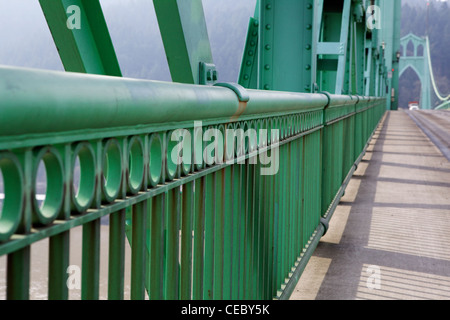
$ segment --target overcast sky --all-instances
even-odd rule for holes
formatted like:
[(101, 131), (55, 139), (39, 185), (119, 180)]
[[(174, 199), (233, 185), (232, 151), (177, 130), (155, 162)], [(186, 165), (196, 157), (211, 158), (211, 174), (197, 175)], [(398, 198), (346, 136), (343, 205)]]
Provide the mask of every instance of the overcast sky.
[[(171, 80), (155, 16), (152, 0), (100, 0), (106, 18), (116, 51), (124, 76), (131, 76), (141, 78), (151, 78), (157, 80)], [(58, 70), (64, 70), (61, 63), (40, 7), (38, 0), (0, 0), (0, 64)], [(256, 0), (203, 0), (204, 8), (214, 61), (219, 71), (219, 81), (236, 81), (239, 69), (239, 64), (245, 40), (249, 16), (253, 16)], [(412, 4), (422, 3), (426, 5), (427, 0), (402, 0), (402, 3), (408, 2)], [(128, 35), (135, 37), (139, 34), (140, 42), (132, 38), (135, 43), (126, 43)], [(137, 70), (136, 61), (147, 60), (142, 62), (141, 70)], [(229, 52), (223, 52), (225, 48), (229, 48)], [(124, 35), (123, 30), (127, 30), (128, 34)]]
[[(137, 75), (130, 64), (136, 65), (136, 59), (141, 59), (143, 55), (153, 61), (154, 66), (147, 66), (146, 73), (155, 74), (156, 80), (166, 80), (170, 81), (170, 77), (152, 3), (152, 0), (100, 0), (101, 4), (124, 76), (131, 74), (138, 77), (147, 75)], [(56, 70), (63, 70), (62, 66), (40, 6), (38, 0), (0, 0), (0, 64)], [(253, 16), (256, 0), (203, 0), (205, 15), (214, 58), (217, 68), (223, 70), (223, 74), (229, 78), (223, 81), (236, 81), (239, 65), (234, 65), (231, 70), (221, 64), (227, 64), (227, 57), (222, 57), (218, 49), (223, 42), (225, 38), (238, 42), (236, 47), (243, 48), (245, 40), (249, 16)], [(134, 44), (132, 49), (129, 44), (123, 43), (123, 32), (125, 28), (132, 34), (138, 34), (140, 38), (152, 40)], [(238, 26), (230, 25), (231, 21), (230, 16), (240, 18)], [(243, 52), (234, 52), (233, 61), (239, 60)], [(235, 30), (235, 34), (229, 32)]]

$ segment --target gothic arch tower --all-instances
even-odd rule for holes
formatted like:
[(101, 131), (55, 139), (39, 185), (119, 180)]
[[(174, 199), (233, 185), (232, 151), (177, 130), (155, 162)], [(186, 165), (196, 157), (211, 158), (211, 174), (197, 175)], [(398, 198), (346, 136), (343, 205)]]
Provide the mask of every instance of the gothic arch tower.
[(430, 73), (428, 61), (428, 57), (429, 53), (427, 49), (426, 39), (410, 33), (400, 40), (402, 50), (401, 51), (401, 56), (399, 64), (400, 76), (409, 68), (415, 71), (420, 80), (421, 84), (420, 109), (431, 109), (431, 92)]

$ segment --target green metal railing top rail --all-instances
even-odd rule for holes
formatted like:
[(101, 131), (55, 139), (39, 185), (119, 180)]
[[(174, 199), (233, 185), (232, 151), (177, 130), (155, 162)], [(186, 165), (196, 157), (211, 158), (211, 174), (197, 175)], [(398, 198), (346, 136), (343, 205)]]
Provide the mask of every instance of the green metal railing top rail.
[[(7, 255), (7, 299), (29, 299), (31, 245), (42, 239), (49, 239), (48, 298), (53, 299), (68, 299), (67, 284), (71, 229), (83, 225), (81, 297), (85, 299), (99, 299), (100, 218), (109, 216), (108, 299), (123, 299), (124, 293), (125, 237), (131, 243), (131, 299), (144, 299), (146, 291), (150, 299), (283, 299), (289, 296), (318, 241), (325, 232), (333, 210), (385, 109), (385, 98), (249, 90), (231, 83), (212, 86), (201, 86), (101, 76), (0, 67), (0, 165), (4, 186), (4, 200), (0, 218), (0, 255)], [(38, 166), (45, 165), (46, 175), (45, 201), (38, 201), (36, 187)], [(75, 182), (77, 162), (80, 167), (80, 183)]]

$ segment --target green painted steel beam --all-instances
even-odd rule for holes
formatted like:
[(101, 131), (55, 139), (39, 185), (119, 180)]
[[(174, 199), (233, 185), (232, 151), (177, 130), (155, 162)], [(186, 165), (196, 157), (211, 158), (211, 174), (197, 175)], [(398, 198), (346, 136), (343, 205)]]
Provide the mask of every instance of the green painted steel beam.
[(326, 0), (317, 2), (316, 24), (317, 31), (315, 36), (317, 45), (316, 55), (314, 59), (317, 64), (317, 71), (316, 80), (319, 90), (339, 94), (343, 94), (346, 78), (346, 74), (349, 70), (349, 40), (351, 40), (351, 26), (350, 22), (351, 18), (351, 0), (345, 0), (337, 1)]
[(366, 19), (362, 0), (353, 1), (352, 9), (351, 30), (352, 34), (351, 53), (351, 59), (350, 68), (351, 66), (350, 84), (348, 94), (363, 95), (364, 93), (364, 76), (366, 57)]
[(115, 76), (121, 76), (121, 71), (119, 65), (100, 4), (98, 0), (39, 0), (40, 4), (66, 72), (67, 71)]
[(257, 89), (258, 77), (258, 56), (259, 58), (258, 48), (259, 21), (254, 18), (250, 18), (248, 29), (247, 37), (242, 59), (241, 66), (238, 83), (242, 86), (246, 88)]
[(313, 38), (314, 8), (313, 4), (309, 1), (269, 0), (261, 0), (259, 8), (259, 38), (258, 45), (259, 49), (258, 84), (258, 88), (264, 90), (274, 90), (296, 92), (312, 92), (312, 56), (314, 40)]
[(349, 66), (347, 62), (347, 57), (349, 46), (349, 34), (351, 36), (350, 32), (351, 10), (350, 12), (351, 6), (351, 0), (344, 0), (342, 14), (341, 26), (340, 31), (340, 41), (343, 45), (343, 49), (346, 54), (339, 56), (338, 61), (338, 65), (336, 82), (336, 86), (334, 92), (336, 94), (342, 94), (344, 90), (345, 82), (345, 75), (346, 71)]
[[(194, 84), (209, 84), (214, 83), (217, 79), (217, 72), (214, 67), (212, 54), (201, 0), (183, 1), (185, 0), (154, 0), (153, 2), (171, 75), (173, 81), (176, 82)], [(207, 81), (201, 81), (201, 71), (206, 75), (202, 77)], [(205, 69), (201, 70), (201, 64)], [(210, 73), (209, 80), (207, 74)]]

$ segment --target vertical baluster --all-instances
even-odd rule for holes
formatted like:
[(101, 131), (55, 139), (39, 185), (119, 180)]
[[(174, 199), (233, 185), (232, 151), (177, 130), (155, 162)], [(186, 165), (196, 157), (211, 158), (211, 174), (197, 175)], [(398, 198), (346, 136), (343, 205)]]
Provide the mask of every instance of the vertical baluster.
[(69, 266), (70, 237), (70, 231), (66, 231), (49, 238), (49, 253), (48, 296), (48, 300), (68, 300), (68, 290), (67, 283), (68, 275), (67, 270)]
[(239, 227), (239, 277), (238, 275), (239, 289), (238, 296), (241, 300), (245, 298), (246, 276), (246, 257), (247, 253), (246, 230), (246, 219), (247, 179), (247, 168), (245, 164), (239, 164), (239, 192), (240, 196), (239, 211), (239, 217), (238, 215), (240, 229)]
[(185, 300), (191, 299), (192, 278), (193, 256), (192, 237), (194, 208), (195, 210), (194, 201), (194, 194), (195, 182), (191, 182), (184, 185), (183, 186), (182, 204), (181, 239), (181, 256), (180, 289), (180, 299)]
[(7, 290), (6, 294), (8, 300), (28, 300), (29, 298), (30, 267), (30, 246), (27, 246), (19, 250), (9, 254), (7, 260)]
[(260, 289), (261, 263), (260, 265), (261, 258), (260, 225), (261, 225), (260, 202), (261, 197), (260, 194), (261, 189), (260, 182), (260, 178), (259, 171), (260, 169), (258, 164), (254, 164), (250, 166), (253, 173), (253, 190), (252, 197), (253, 201), (252, 218), (253, 234), (252, 238), (253, 244), (253, 270), (252, 274), (253, 282), (252, 288), (253, 290), (252, 299), (260, 299), (261, 290)]
[(179, 232), (180, 228), (179, 224), (179, 220), (181, 205), (180, 187), (176, 187), (168, 192), (168, 202), (167, 219), (166, 240), (165, 265), (165, 290), (164, 299), (173, 300), (179, 299), (179, 285), (178, 281), (179, 277)]
[(82, 279), (81, 296), (82, 300), (97, 300), (99, 297), (99, 273), (100, 251), (100, 218), (83, 225), (82, 255)]
[(163, 299), (163, 291), (164, 283), (163, 285), (164, 271), (164, 224), (165, 202), (166, 193), (156, 196), (152, 199), (151, 222), (151, 228), (150, 269), (150, 291), (149, 295), (150, 299), (157, 300)]
[(146, 229), (147, 223), (146, 223), (148, 207), (148, 202), (144, 200), (132, 206), (132, 226), (131, 257), (131, 285), (130, 296), (132, 300), (145, 300), (145, 282), (146, 270), (145, 266), (146, 262)]
[(231, 266), (231, 300), (237, 300), (239, 296), (239, 289), (241, 284), (239, 280), (240, 270), (240, 232), (241, 228), (240, 221), (240, 205), (242, 201), (241, 189), (240, 170), (241, 166), (238, 164), (232, 165), (232, 232), (231, 247), (232, 251)]
[(245, 223), (246, 223), (245, 230), (245, 271), (244, 275), (245, 287), (245, 293), (244, 295), (245, 299), (253, 299), (253, 249), (253, 245), (252, 240), (254, 239), (253, 226), (253, 190), (254, 184), (253, 175), (253, 171), (248, 159), (245, 161), (246, 173), (246, 192), (245, 196), (246, 200)]
[(210, 174), (205, 177), (205, 191), (203, 196), (205, 197), (205, 250), (204, 255), (205, 259), (204, 264), (204, 280), (203, 284), (204, 288), (203, 299), (208, 300), (213, 299), (214, 263), (214, 258), (215, 236), (214, 232), (215, 218), (214, 202), (215, 200), (214, 196), (215, 194), (215, 174)]
[(204, 263), (205, 225), (205, 199), (206, 177), (203, 177), (195, 181), (195, 199), (194, 234), (194, 249), (193, 272), (193, 291), (192, 298), (195, 300), (203, 299), (204, 285), (203, 286), (204, 276)]
[(126, 209), (121, 210), (111, 214), (109, 219), (109, 263), (108, 286), (108, 298), (111, 300), (122, 300), (124, 297), (124, 279), (125, 257), (125, 223)]
[(229, 166), (224, 169), (224, 175), (222, 191), (223, 203), (224, 224), (223, 226), (224, 232), (223, 255), (223, 291), (222, 299), (228, 300), (231, 299), (232, 277), (232, 268), (233, 264), (232, 247), (233, 236), (235, 231), (232, 227), (233, 221), (233, 190), (234, 184), (233, 167)]
[(224, 177), (225, 179), (224, 168), (214, 173), (215, 177), (213, 198), (214, 196), (214, 210), (215, 214), (214, 221), (214, 249), (213, 293), (213, 299), (217, 299), (221, 300), (223, 296), (223, 290), (224, 252), (224, 192), (225, 194), (224, 185)]

